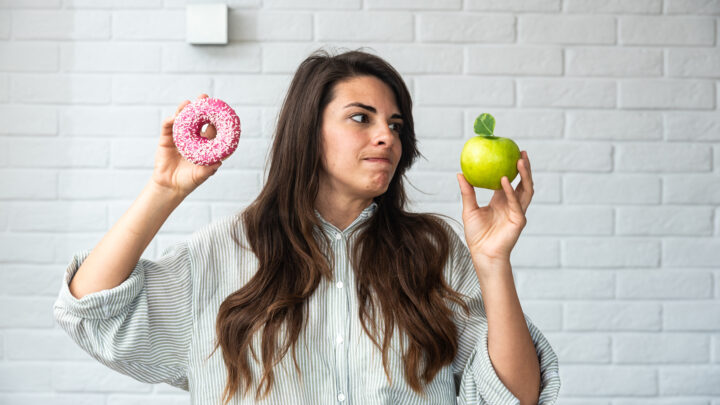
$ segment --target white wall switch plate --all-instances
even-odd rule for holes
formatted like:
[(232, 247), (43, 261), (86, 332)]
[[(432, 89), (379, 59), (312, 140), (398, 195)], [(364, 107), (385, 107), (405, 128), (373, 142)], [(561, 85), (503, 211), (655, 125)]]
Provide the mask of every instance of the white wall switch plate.
[(226, 4), (188, 4), (186, 7), (186, 39), (188, 43), (195, 44), (227, 44), (228, 40), (228, 10)]

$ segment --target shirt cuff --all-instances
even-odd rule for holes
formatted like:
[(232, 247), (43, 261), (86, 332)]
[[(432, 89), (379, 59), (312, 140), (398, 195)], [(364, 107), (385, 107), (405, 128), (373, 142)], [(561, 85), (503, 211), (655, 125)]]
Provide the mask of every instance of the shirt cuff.
[[(520, 401), (510, 392), (497, 375), (490, 359), (488, 348), (488, 336), (486, 328), (479, 338), (477, 345), (468, 360), (468, 366), (477, 385), (478, 392), (486, 404), (519, 405)], [(560, 382), (557, 357), (546, 339), (535, 326), (535, 325), (526, 318), (528, 326), (539, 360), (541, 375), (541, 391), (539, 395), (538, 405), (549, 405), (555, 403), (559, 394)]]
[(87, 258), (91, 251), (85, 250), (74, 254), (71, 262), (67, 267), (59, 295), (55, 303), (55, 308), (71, 313), (80, 318), (89, 319), (106, 319), (111, 318), (127, 310), (128, 305), (140, 294), (144, 285), (144, 268), (140, 260), (128, 278), (119, 285), (113, 288), (102, 290), (88, 294), (79, 299), (72, 295), (69, 289), (70, 282), (83, 262)]

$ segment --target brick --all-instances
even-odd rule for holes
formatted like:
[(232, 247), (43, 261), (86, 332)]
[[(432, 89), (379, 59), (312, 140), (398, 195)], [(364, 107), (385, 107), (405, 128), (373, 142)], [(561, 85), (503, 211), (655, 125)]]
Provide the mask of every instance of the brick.
[(623, 45), (660, 45), (664, 46), (677, 45), (713, 45), (715, 33), (714, 21), (709, 18), (694, 17), (644, 16), (620, 16), (619, 21), (619, 43)]
[(680, 80), (637, 80), (619, 82), (619, 100), (621, 108), (649, 108), (672, 109), (711, 109), (715, 107), (715, 90), (714, 83), (706, 81)]
[(720, 182), (718, 182), (716, 174), (694, 174), (690, 176), (686, 175), (667, 175), (663, 177), (663, 202), (674, 204), (680, 203), (685, 204), (720, 204)]
[(618, 204), (659, 204), (661, 200), (661, 180), (656, 176), (651, 175), (593, 174), (582, 175), (574, 174), (565, 174), (563, 178), (563, 202), (571, 204), (607, 204), (611, 205)]
[(6, 394), (0, 394), (0, 403), (7, 405), (25, 405), (32, 404), (55, 405), (95, 405), (104, 403), (105, 399), (104, 395), (85, 393), (71, 393), (65, 394), (59, 393), (45, 394), (39, 393), (35, 394), (17, 393), (8, 393)]
[(720, 363), (720, 335), (715, 335), (713, 336), (712, 337), (712, 347), (711, 352), (713, 357), (712, 361), (716, 363)]
[(57, 391), (82, 391), (105, 392), (125, 392), (148, 393), (152, 391), (152, 384), (144, 383), (111, 369), (97, 362), (88, 363), (82, 362), (65, 362), (52, 364), (52, 388)]
[(315, 39), (322, 41), (350, 40), (355, 41), (384, 41), (391, 37), (394, 42), (403, 42), (412, 41), (414, 36), (414, 29), (413, 16), (408, 13), (389, 11), (359, 11), (357, 12), (321, 12), (316, 15), (315, 24)]
[(642, 299), (689, 299), (712, 298), (712, 273), (697, 271), (645, 271), (639, 272), (625, 271), (617, 275), (617, 298)]
[(562, 244), (562, 262), (564, 266), (595, 268), (600, 267), (615, 267), (619, 268), (634, 267), (659, 267), (661, 250), (659, 241), (634, 238), (624, 238), (614, 237), (612, 238), (575, 238), (564, 240)]
[(4, 362), (0, 364), (0, 392), (34, 392), (51, 391), (52, 374), (50, 369), (46, 363), (36, 362), (31, 363), (17, 362)]
[(663, 117), (661, 113), (649, 111), (576, 111), (572, 110), (567, 112), (567, 138), (583, 140), (620, 140), (624, 141), (631, 140), (660, 140), (663, 136)]
[(304, 60), (314, 51), (318, 48), (316, 43), (264, 43), (260, 45), (261, 49), (261, 68), (262, 72), (271, 73), (282, 73), (293, 74)]
[(716, 384), (720, 379), (720, 367), (716, 366), (701, 365), (664, 367), (659, 370), (660, 393), (665, 396), (678, 395), (720, 395), (720, 384)]
[(530, 235), (608, 235), (612, 234), (613, 221), (612, 209), (601, 207), (578, 207), (537, 205), (528, 209), (526, 213), (527, 224), (524, 230), (525, 234)]
[(163, 49), (162, 67), (164, 72), (183, 73), (191, 72), (202, 73), (218, 72), (225, 73), (237, 72), (244, 73), (255, 73), (260, 72), (261, 63), (260, 58), (260, 46), (254, 44), (228, 45), (221, 47), (190, 47), (185, 44), (179, 45), (166, 45)]
[(228, 12), (228, 41), (274, 41), (278, 40), (301, 41), (308, 41), (313, 39), (313, 14), (305, 12), (288, 12), (264, 11), (260, 12), (240, 11), (235, 11), (231, 8)]
[[(115, 103), (128, 104), (168, 103), (176, 106), (185, 99), (193, 98), (202, 93), (213, 94), (211, 78), (186, 75), (170, 75), (166, 74), (159, 76), (149, 76), (119, 75), (113, 77), (112, 88), (112, 98)], [(219, 95), (215, 95), (227, 102), (233, 102)]]
[(446, 108), (440, 107), (415, 107), (413, 109), (413, 115), (415, 131), (417, 139), (422, 143), (426, 140), (441, 139), (458, 139), (468, 132), (467, 120), (463, 120), (463, 114), (461, 108), (450, 107)]
[(474, 74), (509, 75), (561, 75), (563, 71), (563, 63), (562, 50), (558, 48), (519, 47), (471, 46), (468, 50), (468, 57), (466, 67), (466, 72)]
[(26, 11), (14, 11), (12, 16), (13, 38), (18, 39), (37, 39), (60, 40), (66, 39), (85, 40), (110, 39), (110, 14), (105, 11), (77, 11), (55, 10), (36, 10)]
[(549, 238), (541, 237), (524, 236), (517, 241), (512, 251), (511, 258), (511, 262), (515, 268), (522, 267), (534, 268), (543, 267), (559, 267), (560, 263), (560, 244), (558, 240)]
[(366, 0), (365, 4), (368, 9), (389, 9), (412, 10), (425, 10), (429, 9), (434, 10), (460, 10), (462, 7), (462, 0)]
[(709, 337), (695, 334), (659, 333), (631, 333), (614, 336), (612, 348), (613, 354), (613, 362), (619, 364), (627, 363), (644, 364), (690, 363), (706, 363), (709, 359)]
[(102, 141), (74, 140), (70, 139), (49, 139), (18, 139), (11, 142), (0, 141), (0, 145), (7, 151), (7, 163), (16, 168), (38, 168), (55, 167), (59, 168), (96, 167), (107, 167), (109, 152), (109, 143)]
[(216, 97), (220, 98), (229, 103), (236, 103), (256, 107), (259, 105), (266, 106), (281, 106), (292, 79), (289, 75), (237, 75), (230, 77), (222, 77), (214, 80), (214, 84)]
[(518, 293), (521, 299), (610, 299), (614, 297), (615, 286), (614, 275), (604, 271), (583, 271), (563, 270), (557, 271), (549, 270), (535, 271), (537, 270), (524, 271), (516, 270), (516, 281)]
[(9, 75), (5, 74), (0, 74), (0, 102), (5, 102), (9, 101), (10, 93), (10, 88)]
[(687, 49), (677, 48), (672, 48), (668, 50), (668, 75), (678, 77), (697, 77), (716, 78), (720, 77), (720, 50), (704, 48), (691, 48)]
[[(415, 101), (417, 105), (425, 106), (430, 105), (458, 105), (501, 106), (514, 106), (514, 82), (509, 79), (497, 79), (466, 77), (421, 76), (416, 78), (416, 94)], [(482, 93), (476, 89), (483, 89)]]
[(623, 144), (617, 146), (616, 161), (617, 161), (616, 170), (624, 172), (645, 172), (662, 173), (695, 172), (712, 171), (712, 150), (710, 145), (670, 143), (666, 144), (645, 144)]
[(489, 11), (525, 12), (557, 12), (561, 10), (560, 0), (465, 0), (466, 8), (470, 10)]
[(687, 14), (710, 15), (720, 15), (720, 3), (716, 0), (665, 0), (665, 10), (667, 14)]
[(606, 365), (599, 366), (572, 365), (560, 368), (560, 375), (563, 386), (563, 395), (570, 396), (656, 396), (658, 392), (657, 371), (653, 368), (649, 367)]
[(663, 51), (654, 49), (628, 48), (587, 47), (566, 49), (567, 76), (608, 76), (625, 77), (638, 76), (642, 77), (657, 76), (663, 76)]
[(457, 202), (460, 198), (460, 194), (458, 182), (454, 179), (455, 175), (451, 173), (423, 172), (416, 171), (408, 174), (408, 178), (409, 182), (406, 182), (406, 191), (409, 198), (418, 201), (441, 202)]
[(148, 107), (102, 106), (81, 107), (70, 106), (64, 108), (60, 111), (59, 124), (59, 132), (60, 136), (98, 137), (152, 137), (157, 140), (160, 133), (162, 119), (157, 109)]
[(53, 103), (62, 104), (85, 103), (109, 103), (111, 81), (110, 77), (76, 75), (42, 75), (30, 74), (13, 76), (11, 82), (11, 92), (15, 101), (30, 103)]
[[(117, 9), (119, 8), (124, 9), (147, 8), (160, 8), (164, 5), (162, 0), (65, 0), (64, 3), (67, 8), (96, 8)], [(172, 0), (165, 0), (166, 4)]]
[(659, 397), (652, 397), (648, 399), (643, 399), (641, 398), (631, 399), (613, 400), (613, 405), (677, 405), (679, 400), (684, 405), (708, 405), (707, 401), (703, 399), (698, 399), (690, 397), (680, 397), (682, 398), (674, 397), (665, 398)]
[[(15, 71), (24, 73), (29, 72), (56, 72), (59, 68), (59, 49), (57, 45), (40, 43), (27, 42), (19, 43), (7, 42), (5, 43), (0, 43), (0, 71)], [(2, 25), (2, 20), (0, 16), (0, 28)]]
[(9, 360), (38, 360), (42, 361), (55, 360), (92, 360), (88, 354), (86, 353), (70, 339), (64, 331), (56, 330), (49, 331), (43, 330), (31, 330), (29, 331), (9, 331), (6, 336), (6, 344), (9, 349)]
[(424, 13), (418, 16), (419, 39), (423, 42), (463, 42), (507, 43), (515, 41), (515, 17), (511, 15), (487, 15), (464, 12), (462, 13)]
[(34, 200), (43, 199), (56, 199), (58, 195), (57, 175), (56, 171), (50, 170), (27, 170), (3, 169), (0, 178), (0, 199), (8, 200), (15, 199), (30, 199)]
[(533, 172), (548, 172), (552, 171), (563, 172), (609, 172), (612, 168), (612, 146), (606, 143), (582, 142), (544, 142), (527, 140), (522, 143), (522, 149), (527, 151)]
[(9, 230), (22, 232), (26, 231), (71, 232), (96, 231), (106, 229), (106, 209), (104, 203), (71, 203), (62, 201), (52, 202), (36, 202), (32, 201), (7, 205), (10, 213)]
[(362, 4), (361, 0), (263, 0), (263, 8), (278, 9), (297, 9), (301, 10), (314, 9), (360, 9)]
[(184, 40), (186, 35), (186, 28), (185, 24), (186, 14), (184, 10), (180, 11), (164, 10), (153, 11), (147, 10), (139, 11), (116, 11), (112, 13), (112, 37), (116, 40)]
[(0, 11), (0, 39), (9, 39), (11, 35), (11, 15), (9, 11)]
[(209, 201), (213, 202), (222, 201), (233, 201), (238, 203), (242, 203), (254, 200), (261, 190), (260, 175), (257, 171), (248, 171), (230, 170), (224, 171), (220, 170), (189, 196), (185, 201), (194, 202)]
[(616, 42), (616, 27), (615, 18), (608, 16), (587, 16), (565, 15), (519, 15), (518, 20), (518, 42), (523, 43), (568, 44), (612, 44)]
[(0, 4), (0, 8), (20, 8), (24, 9), (47, 8), (61, 8), (61, 0), (3, 0)]
[[(0, 299), (0, 327), (5, 328), (51, 328), (54, 324), (54, 320), (52, 312), (52, 306), (57, 297), (4, 297)], [(0, 382), (0, 391), (9, 389)], [(0, 381), (5, 381), (7, 378), (0, 378)], [(0, 377), (4, 373), (0, 370)]]
[(720, 141), (720, 116), (715, 112), (686, 112), (682, 113), (668, 112), (665, 116), (666, 139), (673, 141), (714, 142)]
[(555, 303), (544, 301), (524, 300), (522, 304), (523, 311), (528, 318), (540, 329), (544, 332), (547, 331), (559, 331), (562, 327), (562, 305), (559, 303)]
[(590, 80), (584, 79), (549, 78), (545, 79), (518, 79), (519, 105), (525, 107), (566, 107), (571, 108), (586, 107), (609, 108), (616, 106), (616, 85), (614, 81), (598, 79)]
[(160, 72), (162, 47), (159, 45), (135, 43), (91, 42), (76, 42), (74, 43), (61, 45), (61, 66), (63, 71), (78, 72), (117, 72), (121, 73)]
[(150, 179), (151, 173), (147, 171), (133, 171), (89, 170), (68, 170), (60, 172), (58, 182), (61, 198), (67, 200), (76, 200), (80, 199), (91, 200), (125, 198), (135, 199)]
[(565, 11), (572, 13), (586, 13), (591, 14), (606, 13), (629, 14), (658, 14), (662, 12), (662, 0), (636, 0), (632, 1), (614, 0), (608, 0), (600, 2), (591, 0), (565, 0)]
[(463, 72), (464, 54), (463, 47), (459, 45), (453, 46), (446, 44), (439, 45), (431, 44), (404, 44), (400, 45), (390, 44), (374, 44), (372, 48), (377, 51), (378, 55), (390, 63), (401, 75), (412, 74), (435, 73), (459, 73)]
[(553, 349), (557, 355), (560, 364), (587, 363), (610, 363), (611, 355), (611, 341), (610, 336), (602, 334), (574, 333), (562, 332), (564, 333), (546, 333), (545, 337), (550, 342)]
[(532, 201), (536, 203), (561, 203), (561, 180), (559, 175), (555, 174), (543, 174), (533, 173), (534, 193)]
[(0, 134), (33, 136), (40, 135), (57, 135), (58, 115), (56, 108), (40, 106), (4, 105), (0, 105), (0, 120), (3, 124), (0, 127)]
[[(463, 140), (427, 140), (421, 142), (418, 146), (420, 152), (425, 158), (418, 158), (413, 167), (417, 170), (438, 170), (453, 171), (457, 173), (461, 172), (459, 159), (460, 153), (464, 144)], [(450, 180), (457, 185), (457, 181), (450, 174)]]
[(673, 239), (665, 238), (663, 241), (663, 256), (662, 258), (664, 266), (688, 267), (712, 267), (717, 268), (720, 263), (720, 241), (716, 238), (683, 238)]
[(713, 212), (712, 208), (700, 207), (677, 207), (659, 206), (657, 207), (621, 207), (617, 208), (616, 231), (617, 235), (654, 235), (658, 236), (671, 235), (685, 235), (689, 236), (712, 235), (713, 228), (712, 219)]
[(670, 331), (712, 331), (720, 329), (720, 304), (712, 300), (698, 300), (690, 302), (665, 302), (663, 305), (663, 329)]
[(656, 331), (661, 329), (661, 304), (647, 303), (608, 301), (610, 302), (565, 302), (564, 325), (566, 330), (603, 330), (626, 331)]
[(8, 296), (40, 296), (57, 297), (59, 289), (61, 285), (63, 275), (63, 271), (58, 269), (57, 264), (34, 264), (30, 265), (24, 264), (12, 265), (4, 264), (3, 269), (0, 273), (0, 294)]

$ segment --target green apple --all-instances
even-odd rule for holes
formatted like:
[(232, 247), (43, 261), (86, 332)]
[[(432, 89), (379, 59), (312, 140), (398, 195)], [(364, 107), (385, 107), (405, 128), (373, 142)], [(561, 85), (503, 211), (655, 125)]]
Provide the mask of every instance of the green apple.
[(519, 148), (515, 142), (508, 138), (494, 136), (495, 119), (491, 114), (483, 113), (474, 122), (474, 132), (478, 135), (471, 138), (466, 142), (462, 150), (460, 160), (463, 175), (470, 184), (475, 187), (497, 190), (502, 188), (501, 179), (505, 175), (511, 183), (518, 174), (517, 163), (521, 156)]

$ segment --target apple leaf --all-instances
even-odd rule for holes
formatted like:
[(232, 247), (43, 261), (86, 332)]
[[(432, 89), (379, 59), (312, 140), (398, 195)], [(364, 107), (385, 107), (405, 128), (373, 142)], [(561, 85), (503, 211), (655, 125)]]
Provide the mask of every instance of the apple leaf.
[(483, 113), (476, 118), (474, 125), (474, 132), (479, 135), (493, 135), (495, 124), (495, 120), (492, 115), (487, 113)]

